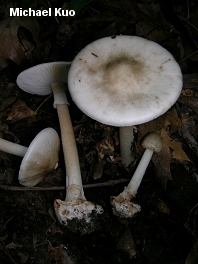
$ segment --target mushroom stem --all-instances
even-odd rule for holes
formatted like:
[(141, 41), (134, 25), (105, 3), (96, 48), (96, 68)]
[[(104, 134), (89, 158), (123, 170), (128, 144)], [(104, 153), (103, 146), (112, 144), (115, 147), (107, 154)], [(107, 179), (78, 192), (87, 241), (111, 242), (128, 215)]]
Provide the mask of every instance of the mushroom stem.
[[(52, 88), (54, 96), (54, 107), (56, 107), (59, 119), (61, 134), (65, 165), (67, 173), (66, 174), (66, 181), (67, 191), (65, 201), (72, 199), (85, 199), (82, 182), (80, 167), (78, 153), (74, 133), (72, 124), (68, 108), (68, 101), (65, 93), (66, 83), (52, 83)], [(73, 186), (73, 188), (68, 188), (69, 186)]]
[(134, 157), (132, 155), (132, 153), (131, 148), (133, 143), (134, 137), (134, 126), (124, 126), (119, 128), (120, 148), (121, 157), (122, 159), (122, 163), (126, 165), (127, 167), (134, 159)]
[[(65, 87), (65, 83), (52, 83), (52, 88), (54, 96), (54, 105), (57, 109), (61, 131), (62, 144), (65, 162), (66, 172), (66, 196), (65, 201), (58, 200), (57, 198), (54, 202), (55, 211), (60, 223), (64, 224), (73, 231), (79, 230), (83, 233), (92, 232), (96, 227), (93, 223), (94, 215), (103, 213), (102, 207), (94, 204), (86, 200), (84, 193), (81, 175), (78, 153), (75, 138), (72, 124), (68, 108), (68, 103), (66, 95), (64, 91)], [(84, 222), (80, 223), (81, 219), (84, 219), (87, 224), (89, 223), (89, 225), (84, 225)], [(76, 224), (72, 223), (75, 219)]]
[(135, 197), (141, 183), (144, 175), (151, 159), (154, 151), (150, 149), (146, 149), (144, 152), (142, 157), (139, 163), (131, 180), (128, 185), (125, 189), (126, 190), (133, 196), (131, 197)]
[[(85, 199), (84, 193), (82, 185), (82, 181), (80, 168), (78, 154), (72, 125), (67, 105), (57, 105), (57, 110), (59, 118), (61, 130), (62, 142), (63, 149), (65, 160), (66, 172), (67, 170), (66, 179), (66, 183), (67, 187), (69, 186), (76, 186), (76, 188), (70, 189), (72, 188), (67, 188), (67, 191), (65, 200), (67, 201), (71, 199)], [(74, 189), (78, 189), (78, 192), (75, 191), (73, 192)]]
[(117, 197), (113, 196), (110, 198), (112, 206), (113, 206), (113, 213), (118, 216), (122, 218), (129, 218), (133, 216), (133, 215), (141, 210), (141, 207), (137, 204), (131, 203), (131, 199), (136, 196), (136, 194), (141, 183), (146, 170), (149, 163), (152, 157), (154, 151), (155, 152), (157, 153), (161, 151), (162, 147), (162, 141), (160, 135), (156, 133), (150, 133), (142, 140), (142, 145), (145, 149), (144, 153), (132, 178), (127, 187), (126, 186), (123, 192), (121, 192)]
[(18, 144), (11, 142), (8, 141), (4, 139), (0, 138), (0, 150), (5, 152), (8, 153), (18, 156), (23, 157), (25, 156), (25, 152), (26, 153), (28, 148)]

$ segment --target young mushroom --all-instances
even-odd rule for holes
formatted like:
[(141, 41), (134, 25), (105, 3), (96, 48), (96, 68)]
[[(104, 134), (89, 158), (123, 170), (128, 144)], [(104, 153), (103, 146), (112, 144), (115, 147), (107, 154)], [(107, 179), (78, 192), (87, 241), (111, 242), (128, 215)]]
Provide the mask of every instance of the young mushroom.
[(68, 87), (73, 100), (80, 109), (90, 117), (102, 123), (120, 127), (120, 150), (123, 164), (127, 166), (132, 162), (131, 147), (133, 139), (133, 126), (144, 123), (156, 118), (166, 112), (175, 102), (179, 96), (182, 88), (182, 74), (179, 66), (171, 54), (159, 44), (137, 36), (115, 36), (111, 37), (107, 37), (94, 41), (81, 50), (72, 62), (68, 75)]
[(121, 218), (131, 218), (133, 215), (141, 210), (141, 208), (138, 204), (134, 204), (134, 203), (130, 201), (135, 197), (144, 175), (148, 165), (152, 157), (153, 153), (153, 152), (157, 153), (161, 151), (162, 147), (162, 140), (159, 134), (152, 132), (145, 136), (142, 141), (142, 147), (146, 149), (145, 150), (143, 155), (136, 169), (134, 174), (127, 187), (126, 186), (123, 192), (122, 192), (117, 196), (113, 196), (110, 198), (112, 206), (113, 206), (113, 213)]
[(36, 136), (31, 143), (28, 148), (18, 144), (10, 142), (1, 138), (0, 139), (0, 150), (17, 156), (23, 157), (22, 163), (21, 163), (18, 177), (19, 181), (23, 186), (30, 187), (34, 186), (40, 182), (43, 178), (47, 174), (57, 167), (58, 163), (60, 146), (60, 142), (59, 137), (56, 131), (52, 128), (46, 128), (39, 132)]
[(70, 62), (52, 62), (38, 65), (28, 69), (19, 74), (17, 81), (18, 86), (25, 91), (34, 94), (43, 95), (47, 95), (53, 92), (54, 98), (54, 106), (57, 110), (58, 114), (61, 132), (62, 144), (64, 156), (66, 172), (66, 197), (64, 202), (58, 199), (54, 201), (55, 212), (60, 223), (75, 231), (79, 229), (84, 233), (93, 231), (95, 227), (94, 223), (97, 215), (102, 213), (103, 211), (102, 207), (94, 204), (86, 200), (84, 193), (82, 182), (77, 148), (72, 124), (68, 108), (68, 103), (65, 91), (67, 84), (67, 79)]

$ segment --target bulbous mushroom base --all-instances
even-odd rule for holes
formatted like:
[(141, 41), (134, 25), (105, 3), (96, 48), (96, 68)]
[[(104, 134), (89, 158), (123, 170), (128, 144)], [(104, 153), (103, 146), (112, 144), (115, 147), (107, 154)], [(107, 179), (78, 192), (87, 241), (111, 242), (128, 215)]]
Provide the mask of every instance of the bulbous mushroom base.
[(141, 211), (141, 206), (132, 202), (129, 201), (131, 200), (124, 199), (120, 199), (120, 198), (118, 195), (117, 197), (113, 196), (110, 199), (110, 200), (112, 207), (113, 213), (117, 216), (121, 218), (132, 218), (134, 215), (135, 214)]
[(70, 230), (74, 232), (80, 231), (82, 235), (83, 234), (90, 233), (99, 228), (98, 214), (99, 215), (100, 215), (104, 212), (103, 208), (99, 205), (94, 204), (86, 200), (76, 199), (78, 200), (62, 201), (58, 199), (57, 198), (54, 202), (54, 206), (56, 215), (60, 223), (65, 226)]

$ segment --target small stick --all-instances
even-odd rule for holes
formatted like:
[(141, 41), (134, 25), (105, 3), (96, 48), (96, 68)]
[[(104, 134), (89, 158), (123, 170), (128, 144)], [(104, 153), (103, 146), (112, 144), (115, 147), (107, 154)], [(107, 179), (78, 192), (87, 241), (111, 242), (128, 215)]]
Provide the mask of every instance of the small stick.
[(43, 104), (51, 97), (52, 97), (52, 94), (50, 94), (37, 108), (35, 111), (35, 114), (37, 114), (37, 113)]
[[(0, 185), (0, 190), (13, 191), (58, 191), (65, 190), (65, 186), (61, 186), (43, 187), (24, 187), (16, 186)], [(129, 181), (128, 179), (120, 179), (118, 180), (111, 180), (107, 182), (100, 183), (90, 184), (83, 185), (83, 188), (88, 188), (105, 187), (112, 186), (117, 184)]]
[(4, 252), (14, 264), (17, 264), (17, 262), (15, 262), (15, 261), (11, 256), (4, 246), (3, 247), (0, 243), (0, 248), (3, 252), (4, 250)]

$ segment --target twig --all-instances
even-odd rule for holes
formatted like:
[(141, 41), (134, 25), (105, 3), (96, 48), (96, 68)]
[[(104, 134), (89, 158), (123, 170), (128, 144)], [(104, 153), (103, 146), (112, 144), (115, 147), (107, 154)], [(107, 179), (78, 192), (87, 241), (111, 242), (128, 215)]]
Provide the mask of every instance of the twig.
[(190, 54), (178, 62), (179, 63), (183, 62), (185, 60), (195, 54), (198, 53), (198, 50)]
[[(13, 191), (58, 191), (65, 190), (65, 186), (61, 186), (43, 187), (26, 187), (14, 186), (0, 185), (0, 190)], [(83, 188), (88, 188), (105, 187), (112, 186), (117, 184), (129, 181), (128, 179), (120, 179), (118, 180), (111, 180), (107, 182), (100, 183), (90, 184), (83, 185)]]
[(17, 264), (17, 261), (16, 263), (14, 259), (13, 259), (9, 253), (5, 248), (5, 247), (0, 244), (0, 248), (3, 252), (4, 250), (4, 252), (14, 264)]
[(178, 16), (179, 18), (183, 20), (190, 25), (197, 31), (198, 31), (198, 28), (195, 26), (190, 22), (184, 18), (180, 16)]
[(35, 111), (35, 115), (37, 113), (40, 108), (52, 95), (53, 94), (50, 94), (37, 108)]

